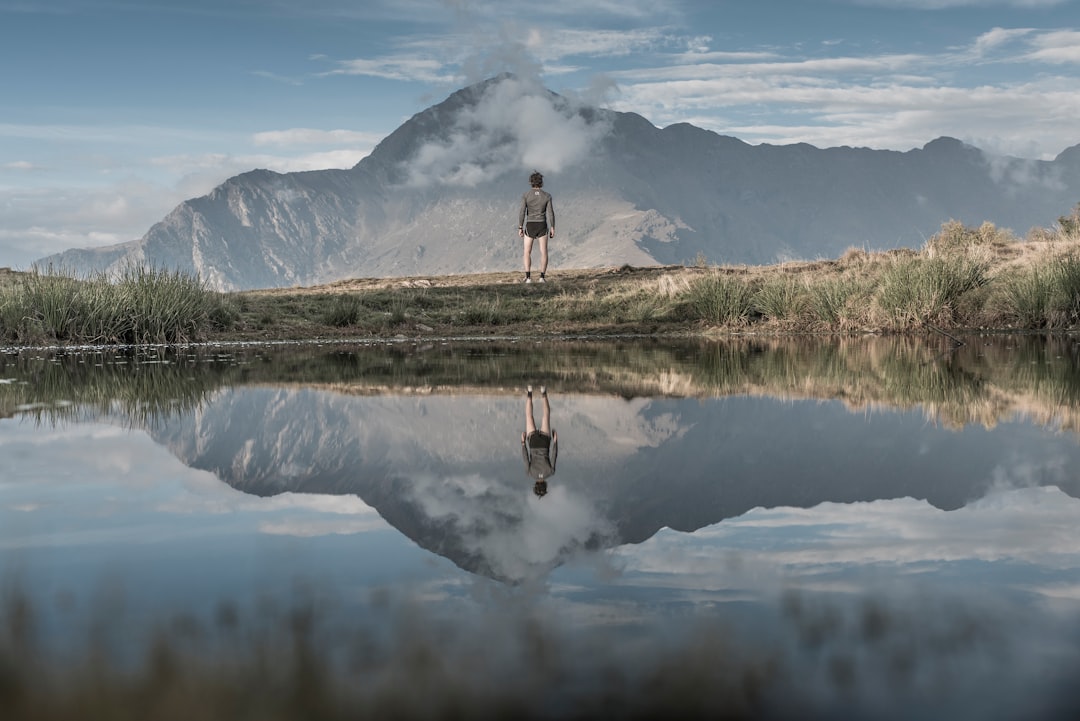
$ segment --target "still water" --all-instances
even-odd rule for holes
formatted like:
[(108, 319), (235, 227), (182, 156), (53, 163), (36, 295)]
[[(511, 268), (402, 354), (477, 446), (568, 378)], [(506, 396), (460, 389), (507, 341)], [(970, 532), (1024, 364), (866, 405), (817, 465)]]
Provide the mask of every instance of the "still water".
[[(54, 670), (91, 655), (112, 668), (136, 668), (163, 634), (195, 656), (239, 658), (279, 627), (294, 640), (298, 627), (321, 673), (343, 679), (354, 694), (401, 692), (401, 716), (512, 708), (519, 717), (628, 716), (659, 710), (753, 718), (1068, 718), (1080, 712), (1080, 352), (1075, 339), (975, 337), (956, 347), (945, 339), (749, 340), (678, 344), (647, 341), (240, 346), (0, 352), (0, 576), (8, 598), (27, 598), (34, 611), (35, 652)], [(523, 446), (531, 386), (534, 423), (556, 433), (544, 495), (539, 495)], [(14, 654), (10, 632), (0, 652)]]

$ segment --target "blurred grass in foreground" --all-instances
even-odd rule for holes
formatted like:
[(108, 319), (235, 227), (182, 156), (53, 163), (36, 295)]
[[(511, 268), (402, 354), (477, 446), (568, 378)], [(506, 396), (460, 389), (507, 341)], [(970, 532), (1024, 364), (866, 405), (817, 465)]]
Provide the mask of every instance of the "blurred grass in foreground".
[[(203, 617), (181, 613), (141, 640), (123, 626), (123, 608), (87, 624), (85, 637), (66, 638), (67, 652), (54, 651), (41, 641), (38, 613), (30, 599), (8, 587), (0, 612), (0, 713), (5, 721), (165, 721), (198, 719), (202, 721), (345, 721), (351, 719), (777, 719), (894, 717), (906, 708), (918, 717), (951, 718), (950, 712), (1012, 719), (1022, 709), (1041, 719), (1067, 719), (1080, 709), (1078, 654), (1060, 655), (1054, 674), (1022, 669), (1023, 623), (1011, 632), (997, 606), (910, 594), (826, 596), (785, 591), (772, 613), (772, 632), (765, 638), (740, 633), (725, 604), (712, 604), (666, 617), (613, 616), (594, 626), (550, 615), (550, 605), (490, 587), (468, 605), (437, 615), (421, 601), (379, 590), (360, 608), (336, 614), (332, 597), (313, 594), (279, 606), (264, 598), (249, 613), (225, 602)], [(120, 642), (130, 650), (123, 662), (113, 658)]]

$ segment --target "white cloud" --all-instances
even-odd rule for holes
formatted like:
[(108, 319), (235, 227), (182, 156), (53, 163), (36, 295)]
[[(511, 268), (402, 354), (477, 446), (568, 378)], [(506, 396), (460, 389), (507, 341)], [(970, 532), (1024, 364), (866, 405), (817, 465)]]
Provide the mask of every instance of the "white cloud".
[(1008, 29), (996, 27), (979, 36), (974, 42), (973, 49), (976, 55), (981, 57), (990, 51), (1010, 43), (1014, 40), (1030, 35), (1033, 31), (1027, 28), (1013, 29)]
[[(344, 147), (294, 154), (228, 154), (176, 155), (145, 158), (139, 168), (116, 158), (114, 172), (103, 175), (122, 177), (109, 183), (87, 186), (73, 183), (67, 186), (58, 171), (42, 170), (34, 175), (44, 184), (37, 187), (0, 186), (0, 246), (5, 248), (6, 258), (2, 265), (25, 268), (38, 258), (72, 248), (94, 248), (137, 239), (186, 199), (203, 196), (230, 177), (259, 167), (282, 173), (352, 167), (368, 154), (379, 138), (376, 134), (341, 131), (290, 130), (257, 134), (254, 144), (287, 148), (306, 144)], [(156, 179), (169, 180), (173, 185), (164, 185)]]
[(925, 61), (924, 56), (912, 54), (895, 54), (869, 57), (843, 57), (765, 62), (702, 63), (678, 64), (666, 67), (654, 67), (614, 72), (616, 78), (634, 82), (662, 80), (667, 81), (678, 81), (725, 78), (785, 78), (798, 79), (807, 84), (820, 84), (827, 81), (822, 76), (839, 76), (864, 75), (879, 76), (918, 66)]
[(883, 7), (894, 7), (909, 10), (938, 10), (969, 7), (975, 8), (982, 7), (998, 7), (1002, 6), (1022, 8), (1048, 8), (1068, 3), (1071, 0), (850, 0), (853, 4)]
[(573, 72), (581, 68), (567, 61), (572, 58), (607, 58), (620, 57), (665, 46), (685, 46), (686, 40), (659, 28), (613, 30), (600, 28), (588, 29), (530, 24), (516, 17), (501, 19), (485, 16), (479, 24), (471, 23), (460, 31), (430, 36), (415, 36), (399, 39), (396, 45), (397, 52), (377, 57), (333, 61), (320, 57), (338, 66), (323, 75), (361, 75), (386, 79), (447, 85), (476, 82), (504, 72), (530, 78)]
[(465, 108), (454, 120), (454, 125), (446, 138), (426, 143), (407, 164), (412, 184), (447, 183), (471, 186), (494, 179), (507, 172), (525, 169), (536, 169), (542, 172), (557, 172), (586, 157), (589, 150), (606, 131), (605, 126), (588, 123), (571, 108), (557, 107), (548, 92), (529, 79), (509, 78), (490, 87), (475, 107)]
[(1034, 50), (1026, 57), (1032, 60), (1054, 64), (1065, 64), (1080, 63), (1080, 31), (1064, 30), (1040, 35), (1033, 40)]
[(524, 42), (525, 48), (543, 62), (556, 61), (575, 56), (589, 56), (620, 57), (675, 41), (663, 31), (657, 28), (630, 30), (590, 30), (559, 28), (542, 29), (533, 27), (528, 33)]
[(292, 129), (258, 132), (253, 137), (253, 142), (258, 146), (266, 145), (285, 146), (310, 145), (352, 145), (359, 146), (365, 149), (370, 149), (382, 139), (382, 134), (341, 129), (325, 130), (306, 128), (290, 128)]
[(333, 168), (350, 168), (371, 151), (367, 146), (291, 155), (253, 154), (234, 155), (216, 154), (164, 156), (151, 159), (152, 164), (169, 170), (170, 174), (181, 178), (181, 185), (186, 193), (182, 199), (205, 194), (229, 177), (258, 168), (284, 173), (289, 172)]
[(452, 82), (453, 75), (445, 71), (445, 62), (429, 58), (402, 56), (393, 56), (373, 59), (359, 59), (336, 61), (338, 68), (327, 72), (323, 75), (356, 75), (395, 80), (434, 83), (438, 84)]
[(705, 47), (674, 56), (677, 63), (693, 65), (708, 63), (744, 63), (752, 61), (764, 61), (775, 60), (779, 58), (779, 54), (773, 51), (712, 51)]
[[(786, 143), (807, 142), (820, 146), (855, 145), (904, 150), (920, 146), (940, 135), (952, 135), (999, 154), (1034, 154), (1037, 159), (1048, 159), (1077, 141), (1074, 118), (1080, 109), (1080, 79), (1044, 76), (1027, 82), (1001, 82), (973, 75), (972, 61), (1025, 38), (1047, 59), (1067, 60), (1080, 43), (1072, 33), (1035, 34), (1029, 30), (996, 28), (979, 36), (968, 51), (924, 55), (914, 54), (779, 59), (773, 62), (696, 63), (692, 55), (672, 56), (672, 64), (625, 70), (613, 74), (621, 92), (611, 108), (642, 113), (658, 126), (687, 121), (752, 142)], [(998, 58), (995, 62), (1027, 62), (1033, 55), (1020, 45), (1011, 58)]]
[(388, 525), (380, 518), (376, 517), (371, 519), (353, 520), (317, 519), (313, 520), (295, 519), (288, 519), (277, 521), (265, 521), (259, 524), (259, 532), (269, 535), (276, 535), (298, 537), (318, 537), (332, 535), (355, 535), (385, 529)]
[(100, 187), (65, 187), (60, 184), (29, 188), (0, 188), (0, 244), (7, 246), (11, 264), (23, 268), (40, 257), (71, 248), (98, 247), (137, 239), (185, 197), (176, 189), (167, 189), (149, 181), (130, 178)]

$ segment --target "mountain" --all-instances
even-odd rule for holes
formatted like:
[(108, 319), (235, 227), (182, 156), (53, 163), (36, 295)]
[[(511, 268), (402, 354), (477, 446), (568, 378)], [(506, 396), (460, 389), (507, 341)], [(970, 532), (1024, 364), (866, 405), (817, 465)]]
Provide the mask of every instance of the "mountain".
[(1080, 497), (1080, 481), (1068, 471), (1080, 464), (1080, 448), (1071, 434), (1045, 432), (1037, 427), (957, 431), (927, 422), (921, 409), (854, 411), (835, 401), (739, 396), (708, 398), (637, 398), (569, 393), (550, 393), (551, 425), (558, 434), (557, 469), (542, 500), (535, 497), (520, 454), (519, 434), (523, 426), (523, 398), (498, 393), (352, 395), (313, 389), (258, 386), (226, 388), (198, 409), (155, 420), (147, 432), (186, 465), (209, 472), (239, 491), (267, 497), (285, 493), (359, 497), (386, 521), (421, 546), (471, 572), (513, 584), (541, 576), (584, 550), (643, 542), (665, 527), (688, 533), (757, 508), (799, 507), (905, 498), (922, 499), (942, 510), (955, 510), (1007, 485), (1056, 485), (1069, 496)]
[(947, 137), (906, 152), (845, 147), (821, 149), (808, 145), (753, 145), (684, 123), (658, 128), (637, 114), (589, 107), (512, 75), (502, 75), (458, 91), (403, 123), (353, 168), (289, 173), (256, 170), (231, 178), (205, 196), (183, 202), (140, 239), (107, 248), (70, 250), (37, 261), (75, 270), (113, 270), (131, 261), (194, 272), (222, 290), (317, 284), (350, 277), (426, 275), (519, 269), (522, 249), (516, 233), (518, 202), (533, 168), (543, 171), (557, 209), (557, 235), (550, 245), (552, 269), (698, 262), (765, 264), (787, 260), (836, 257), (852, 246), (871, 250), (920, 246), (949, 219), (976, 226), (987, 220), (1022, 235), (1033, 226), (1048, 226), (1080, 200), (1080, 145), (1065, 150), (1051, 162), (996, 156)]

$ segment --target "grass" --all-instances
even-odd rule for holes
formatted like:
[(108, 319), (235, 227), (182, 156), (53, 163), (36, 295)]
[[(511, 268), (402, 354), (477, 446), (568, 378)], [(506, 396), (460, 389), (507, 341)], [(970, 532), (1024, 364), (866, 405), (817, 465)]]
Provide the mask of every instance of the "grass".
[[(722, 607), (684, 610), (681, 618), (609, 619), (589, 624), (543, 614), (534, 602), (487, 592), (468, 610), (449, 616), (401, 592), (377, 591), (343, 617), (324, 589), (316, 588), (294, 602), (263, 598), (256, 610), (226, 600), (207, 613), (187, 613), (164, 619), (149, 640), (135, 643), (132, 663), (116, 663), (107, 652), (123, 629), (117, 622), (99, 621), (84, 641), (70, 640), (75, 652), (54, 653), (42, 641), (35, 602), (15, 589), (0, 600), (0, 705), (5, 721), (167, 721), (195, 719), (202, 721), (312, 721), (472, 719), (657, 719), (872, 718), (882, 709), (868, 693), (888, 688), (890, 708), (917, 715), (928, 699), (963, 702), (972, 687), (935, 683), (934, 673), (966, 679), (966, 665), (1013, 657), (993, 614), (931, 599), (913, 609), (888, 596), (872, 593), (849, 601), (795, 590), (783, 592), (776, 612), (764, 611), (772, 626), (763, 639), (737, 627), (738, 617)], [(1068, 664), (1038, 689), (1042, 718), (1075, 718), (1075, 668)], [(850, 664), (867, 659), (857, 674)]]
[(876, 305), (879, 312), (877, 324), (889, 330), (906, 330), (921, 327), (928, 323), (951, 327), (966, 321), (959, 312), (961, 301), (965, 294), (986, 284), (987, 264), (965, 253), (951, 258), (929, 255), (898, 258), (888, 265), (880, 275), (875, 297)]
[(0, 286), (0, 341), (23, 345), (72, 344), (122, 344), (133, 345), (183, 343), (198, 340), (213, 331), (230, 327), (239, 316), (228, 296), (210, 290), (200, 280), (181, 272), (130, 265), (114, 279), (101, 273), (83, 278), (51, 268), (19, 275)]
[(712, 273), (695, 281), (687, 294), (686, 303), (689, 317), (717, 326), (739, 327), (747, 325), (755, 314), (754, 293), (753, 285), (740, 278), (718, 273)]
[(711, 335), (729, 333), (926, 333), (932, 330), (1073, 331), (1080, 325), (1080, 232), (1069, 216), (1053, 229), (1035, 228), (1023, 240), (988, 223), (972, 228), (951, 220), (921, 248), (872, 252), (853, 248), (837, 259), (759, 266), (708, 266), (698, 258), (692, 266), (552, 270), (549, 284), (520, 285), (517, 272), (405, 278), (355, 279), (314, 287), (215, 293), (195, 278), (176, 272), (132, 267), (113, 280), (100, 275), (81, 279), (50, 270), (0, 276), (0, 342), (13, 345), (190, 343), (195, 341), (423, 337), (674, 335)]
[[(606, 629), (585, 629), (573, 634), (535, 611), (503, 608), (505, 604), (488, 603), (486, 618), (465, 617), (448, 623), (412, 599), (387, 591), (360, 606), (351, 619), (332, 618), (332, 602), (319, 598), (281, 605), (268, 598), (253, 612), (225, 601), (207, 618), (188, 613), (166, 622), (152, 638), (136, 645), (134, 663), (126, 667), (109, 657), (108, 648), (121, 628), (105, 620), (68, 654), (52, 653), (41, 641), (35, 602), (15, 590), (0, 599), (0, 705), (5, 721), (199, 720), (204, 721), (348, 721), (356, 719), (521, 719), (598, 718), (655, 719), (675, 713), (679, 718), (758, 718), (769, 691), (790, 685), (770, 660), (777, 652), (763, 653), (738, 641), (719, 618), (705, 617), (695, 623), (686, 643), (652, 640), (649, 654), (633, 654), (644, 642), (626, 643)], [(610, 652), (620, 642), (630, 651)]]

